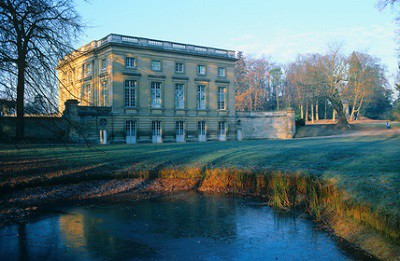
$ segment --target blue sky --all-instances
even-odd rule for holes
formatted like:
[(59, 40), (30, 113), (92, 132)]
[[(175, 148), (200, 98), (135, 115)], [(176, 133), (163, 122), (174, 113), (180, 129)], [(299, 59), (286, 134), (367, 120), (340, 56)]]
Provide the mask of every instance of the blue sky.
[(397, 66), (394, 14), (390, 9), (380, 12), (376, 6), (377, 0), (338, 0), (332, 1), (316, 0), (198, 0), (92, 0), (88, 3), (78, 0), (78, 10), (89, 27), (77, 47), (101, 38), (110, 33), (114, 33), (187, 43), (242, 51), (246, 54), (271, 56), (274, 61), (281, 63), (285, 63), (294, 59), (298, 53), (319, 52), (324, 52), (329, 42), (342, 42), (346, 53), (354, 50), (367, 52), (380, 58), (389, 69), (390, 73), (395, 73)]

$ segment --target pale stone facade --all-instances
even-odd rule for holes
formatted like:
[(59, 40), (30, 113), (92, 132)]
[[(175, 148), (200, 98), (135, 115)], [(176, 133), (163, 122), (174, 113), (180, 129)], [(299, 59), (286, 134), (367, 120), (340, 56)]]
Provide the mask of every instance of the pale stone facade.
[(131, 142), (196, 141), (236, 139), (234, 96), (235, 92), (234, 77), (235, 52), (231, 51), (141, 38), (124, 36), (112, 34), (98, 41), (94, 41), (80, 49), (80, 54), (76, 53), (70, 63), (61, 62), (58, 68), (61, 80), (59, 91), (60, 95), (60, 111), (64, 111), (64, 102), (69, 99), (76, 99), (80, 102), (79, 106), (108, 107), (112, 108), (106, 117), (107, 121), (107, 140), (115, 142)]
[[(85, 139), (102, 143), (119, 142), (133, 143), (150, 142), (157, 143), (161, 142), (216, 141), (235, 140), (239, 138), (270, 138), (263, 129), (255, 130), (264, 134), (254, 135), (248, 134), (251, 124), (260, 127), (259, 121), (254, 121), (243, 118), (238, 122), (234, 104), (235, 88), (234, 64), (236, 60), (234, 51), (135, 37), (111, 34), (104, 38), (90, 43), (68, 57), (69, 62), (61, 61), (58, 68), (60, 78), (59, 93), (59, 107), (61, 112), (65, 111), (65, 117), (70, 119), (77, 130), (72, 132), (72, 139), (77, 139), (81, 136)], [(271, 138), (287, 138), (291, 135), (286, 133), (281, 135), (272, 135)], [(79, 106), (75, 108), (76, 102), (66, 102), (72, 108), (65, 108), (65, 101), (78, 100)]]

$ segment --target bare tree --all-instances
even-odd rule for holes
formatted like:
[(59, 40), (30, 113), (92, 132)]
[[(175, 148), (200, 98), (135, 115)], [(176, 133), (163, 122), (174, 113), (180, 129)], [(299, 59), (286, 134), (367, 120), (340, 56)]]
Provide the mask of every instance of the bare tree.
[(284, 75), (281, 67), (276, 67), (269, 71), (270, 75), (270, 82), (271, 88), (273, 92), (273, 98), (275, 99), (276, 103), (276, 110), (279, 110), (280, 108), (280, 100), (279, 96), (283, 88), (284, 81), (283, 77)]
[(244, 67), (244, 72), (236, 75), (236, 81), (238, 88), (235, 99), (236, 103), (236, 108), (239, 110), (248, 110), (252, 111), (257, 110), (263, 110), (267, 109), (267, 104), (270, 100), (270, 95), (269, 84), (270, 76), (269, 72), (272, 66), (272, 65), (268, 58), (264, 57), (260, 58), (245, 57), (243, 61)]
[(344, 95), (347, 99), (352, 104), (351, 111), (350, 120), (355, 120), (355, 116), (360, 112), (361, 108), (367, 97), (373, 93), (375, 89), (385, 86), (387, 81), (385, 75), (385, 69), (380, 63), (378, 59), (365, 53), (353, 52), (349, 57), (347, 62), (348, 64), (348, 69), (347, 76), (348, 82), (346, 86), (344, 91)]
[[(77, 39), (83, 28), (80, 17), (74, 7), (74, 1), (70, 0), (1, 0), (0, 5), (0, 72), (2, 75), (9, 74), (13, 76), (17, 79), (16, 95), (17, 99), (17, 115), (16, 138), (23, 139), (25, 130), (24, 113), (24, 102), (27, 89), (36, 90), (37, 93), (49, 98), (49, 92), (43, 84), (50, 82), (56, 77), (55, 68), (58, 61), (73, 50), (72, 45)], [(5, 88), (12, 88), (11, 85)]]
[(381, 10), (385, 9), (386, 7), (390, 5), (393, 6), (396, 4), (400, 3), (400, 0), (379, 0), (378, 3), (378, 8)]
[(300, 113), (300, 118), (305, 119), (304, 106), (306, 98), (306, 90), (304, 82), (305, 82), (305, 75), (306, 77), (304, 62), (304, 55), (298, 55), (295, 61), (290, 63), (286, 67), (286, 81), (289, 86), (291, 86), (292, 93), (290, 95), (293, 102), (293, 106), (297, 106)]
[(350, 126), (347, 120), (342, 101), (342, 92), (346, 79), (346, 71), (347, 67), (346, 60), (344, 56), (341, 52), (341, 45), (331, 45), (328, 53), (322, 56), (319, 61), (318, 67), (322, 72), (320, 80), (321, 87), (319, 97), (328, 99), (332, 105), (337, 114), (338, 118), (338, 126), (345, 128), (347, 128)]

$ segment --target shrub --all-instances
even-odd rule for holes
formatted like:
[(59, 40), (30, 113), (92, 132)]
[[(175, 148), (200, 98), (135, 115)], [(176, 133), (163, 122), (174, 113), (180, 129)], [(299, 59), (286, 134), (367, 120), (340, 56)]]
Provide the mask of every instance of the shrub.
[(298, 114), (297, 116), (296, 114), (295, 123), (297, 127), (304, 126), (305, 126), (305, 119), (301, 118)]

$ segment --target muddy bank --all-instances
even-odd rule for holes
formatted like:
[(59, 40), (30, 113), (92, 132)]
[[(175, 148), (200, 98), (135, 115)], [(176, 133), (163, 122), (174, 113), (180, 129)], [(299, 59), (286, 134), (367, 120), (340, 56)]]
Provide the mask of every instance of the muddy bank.
[(279, 172), (255, 173), (248, 171), (233, 169), (209, 169), (203, 170), (194, 168), (190, 169), (164, 169), (154, 173), (141, 173), (139, 178), (112, 180), (101, 180), (81, 182), (76, 184), (55, 185), (42, 187), (29, 188), (3, 195), (0, 200), (0, 226), (14, 222), (23, 222), (32, 215), (39, 214), (41, 209), (50, 204), (57, 204), (61, 202), (76, 201), (99, 198), (127, 192), (133, 193), (138, 200), (145, 198), (163, 196), (170, 193), (194, 190), (205, 192), (228, 193), (250, 196), (260, 196), (265, 198), (265, 203), (274, 207), (285, 209), (294, 207), (304, 209), (319, 221), (332, 229), (333, 233), (374, 256), (386, 260), (400, 259), (399, 232), (399, 224), (397, 219), (373, 210), (367, 206), (356, 205), (349, 201), (345, 194), (337, 189), (334, 184), (312, 177), (294, 173), (287, 174)]
[(0, 199), (0, 227), (4, 226), (11, 223), (23, 222), (31, 216), (35, 214), (50, 204), (58, 204), (64, 202), (85, 200), (99, 198), (126, 192), (133, 192), (138, 200), (144, 198), (161, 196), (166, 193), (181, 191), (194, 190), (198, 188), (200, 180), (192, 179), (158, 179), (150, 180), (142, 178), (136, 178), (134, 179), (108, 180), (101, 180), (81, 182), (76, 184), (52, 185), (48, 186), (29, 188), (3, 195)]

